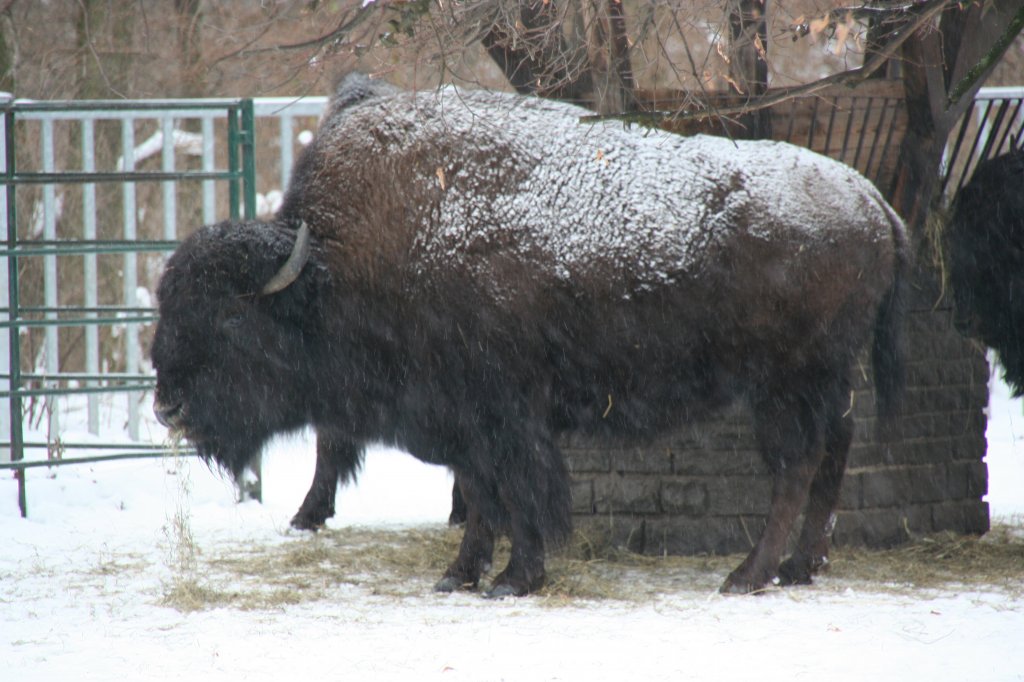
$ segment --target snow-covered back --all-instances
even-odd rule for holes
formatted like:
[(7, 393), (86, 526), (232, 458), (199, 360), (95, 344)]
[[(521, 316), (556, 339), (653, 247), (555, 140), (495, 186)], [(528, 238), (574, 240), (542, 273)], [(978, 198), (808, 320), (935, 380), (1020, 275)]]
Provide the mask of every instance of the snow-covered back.
[[(888, 210), (875, 187), (850, 167), (797, 146), (771, 141), (737, 141), (702, 135), (686, 137), (660, 131), (626, 127), (615, 121), (580, 123), (587, 110), (567, 104), (506, 94), (445, 88), (436, 92), (406, 93), (359, 102), (342, 117), (329, 117), (318, 133), (319, 162), (309, 176), (319, 182), (341, 178), (353, 185), (336, 196), (350, 202), (372, 213), (386, 200), (405, 202), (410, 230), (415, 230), (414, 254), (432, 267), (459, 266), (472, 253), (471, 267), (487, 267), (480, 253), (498, 253), (536, 267), (538, 277), (564, 279), (590, 275), (620, 278), (631, 288), (647, 288), (699, 270), (704, 257), (719, 245), (741, 238), (808, 245), (828, 244), (855, 233), (870, 240), (893, 242), (893, 231), (904, 230), (898, 218)], [(375, 225), (369, 218), (325, 214), (325, 224)], [(480, 273), (481, 284), (499, 289), (513, 284)]]

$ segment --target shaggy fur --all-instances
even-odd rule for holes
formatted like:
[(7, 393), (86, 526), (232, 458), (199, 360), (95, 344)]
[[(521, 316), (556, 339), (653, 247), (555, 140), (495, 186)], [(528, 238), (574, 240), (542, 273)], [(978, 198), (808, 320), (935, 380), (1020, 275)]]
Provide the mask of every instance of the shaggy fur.
[[(446, 465), (455, 471), (468, 514), (461, 550), (437, 586), (441, 591), (476, 585), (491, 562), (495, 533), (511, 534), (510, 564), (494, 579), (490, 595), (526, 594), (544, 584), (544, 549), (564, 539), (571, 528), (568, 475), (556, 439), (569, 430), (614, 438), (644, 438), (742, 398), (750, 403), (763, 456), (776, 477), (768, 523), (758, 545), (722, 586), (724, 591), (756, 592), (778, 576), (783, 583), (808, 582), (827, 554), (826, 530), (837, 498), (852, 433), (849, 374), (857, 352), (872, 336), (879, 405), (891, 407), (901, 382), (898, 334), (907, 246), (903, 224), (869, 183), (845, 166), (789, 145), (624, 131), (618, 124), (579, 127), (580, 108), (509, 95), (446, 90), (439, 93), (365, 95), (329, 115), (299, 162), (280, 213), (272, 223), (220, 224), (197, 231), (170, 259), (158, 291), (161, 317), (153, 347), (159, 416), (185, 434), (205, 456), (236, 472), (274, 434), (313, 424), (327, 480), (355, 469), (366, 442), (395, 443), (424, 461)], [(269, 297), (257, 294), (288, 257), (299, 222), (309, 224), (314, 244), (308, 263), (296, 283)], [(799, 513), (807, 513), (794, 557), (780, 564), (786, 539)]]
[(956, 195), (948, 232), (949, 275), (956, 307), (955, 325), (966, 335), (977, 338), (996, 351), (1007, 382), (1016, 397), (1024, 395), (1024, 148), (979, 164), (971, 180)]

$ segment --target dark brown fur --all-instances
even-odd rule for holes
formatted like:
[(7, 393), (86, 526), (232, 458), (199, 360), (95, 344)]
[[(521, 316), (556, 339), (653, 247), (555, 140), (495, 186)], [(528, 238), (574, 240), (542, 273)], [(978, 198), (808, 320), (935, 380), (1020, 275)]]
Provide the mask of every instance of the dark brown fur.
[(959, 191), (954, 203), (947, 239), (950, 267), (950, 281), (955, 298), (957, 327), (966, 335), (979, 339), (997, 352), (1005, 377), (1015, 396), (1024, 395), (1024, 150), (1018, 150), (980, 163), (971, 180)]

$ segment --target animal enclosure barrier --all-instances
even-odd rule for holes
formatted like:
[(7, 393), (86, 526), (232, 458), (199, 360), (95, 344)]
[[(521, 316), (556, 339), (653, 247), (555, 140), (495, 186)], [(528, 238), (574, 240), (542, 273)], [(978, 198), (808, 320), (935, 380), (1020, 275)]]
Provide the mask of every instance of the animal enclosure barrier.
[(951, 199), (960, 188), (969, 181), (979, 163), (1016, 149), (1024, 149), (1024, 87), (983, 88), (977, 95), (970, 110), (961, 120), (952, 134), (944, 156), (942, 174), (942, 189), (947, 199)]
[[(207, 100), (42, 102), (8, 101), (2, 104), (2, 172), (6, 191), (0, 194), (0, 215), (4, 215), (6, 242), (0, 261), (0, 384), (3, 442), (19, 480), (19, 507), (26, 514), (25, 467), (128, 457), (163, 456), (167, 446), (140, 438), (140, 398), (156, 384), (145, 360), (141, 334), (157, 317), (148, 292), (165, 254), (177, 245), (179, 223), (214, 222), (218, 216), (255, 215), (253, 105), (246, 99), (211, 99)], [(100, 421), (101, 396), (120, 396), (129, 441), (104, 442)], [(65, 432), (55, 402), (57, 396), (82, 398), (87, 434)], [(25, 438), (25, 423), (34, 421), (45, 434), (45, 440)], [(45, 451), (45, 460), (25, 461), (25, 451), (35, 449)], [(88, 449), (90, 457), (66, 457), (66, 453)]]

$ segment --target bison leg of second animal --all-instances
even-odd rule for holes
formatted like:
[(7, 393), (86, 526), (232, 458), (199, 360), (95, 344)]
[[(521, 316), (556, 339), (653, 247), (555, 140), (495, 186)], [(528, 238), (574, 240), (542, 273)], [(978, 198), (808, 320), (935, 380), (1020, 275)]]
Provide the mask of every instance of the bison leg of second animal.
[(345, 482), (355, 477), (362, 460), (363, 449), (344, 439), (335, 438), (324, 432), (318, 432), (316, 468), (311, 486), (299, 509), (290, 522), (292, 527), (301, 530), (317, 530), (323, 526), (327, 519), (334, 516), (336, 494), (339, 482)]
[(474, 589), (478, 586), (481, 575), (489, 571), (493, 560), (494, 540), (494, 531), (483, 517), (480, 506), (473, 497), (474, 491), (466, 488), (464, 477), (456, 475), (456, 485), (460, 491), (466, 507), (466, 524), (458, 556), (448, 568), (442, 578), (435, 586), (435, 590), (441, 592), (451, 592), (461, 589)]
[(740, 566), (730, 574), (720, 589), (722, 593), (746, 594), (759, 591), (769, 585), (775, 579), (790, 531), (808, 498), (808, 492), (824, 454), (823, 433), (819, 417), (803, 395), (786, 396), (771, 395), (754, 405), (755, 423), (760, 448), (774, 475), (772, 497), (767, 523), (758, 542)]
[(452, 492), (452, 505), (449, 517), (448, 523), (455, 526), (463, 524), (467, 521), (467, 510), (465, 501), (460, 487), (457, 480), (453, 485)]
[(839, 384), (839, 391), (830, 399), (824, 458), (811, 485), (808, 503), (803, 526), (794, 554), (780, 565), (778, 576), (782, 585), (810, 584), (815, 573), (827, 564), (829, 539), (832, 525), (832, 516), (838, 501), (849, 450), (853, 435), (853, 420), (849, 412), (849, 381), (845, 380)]

